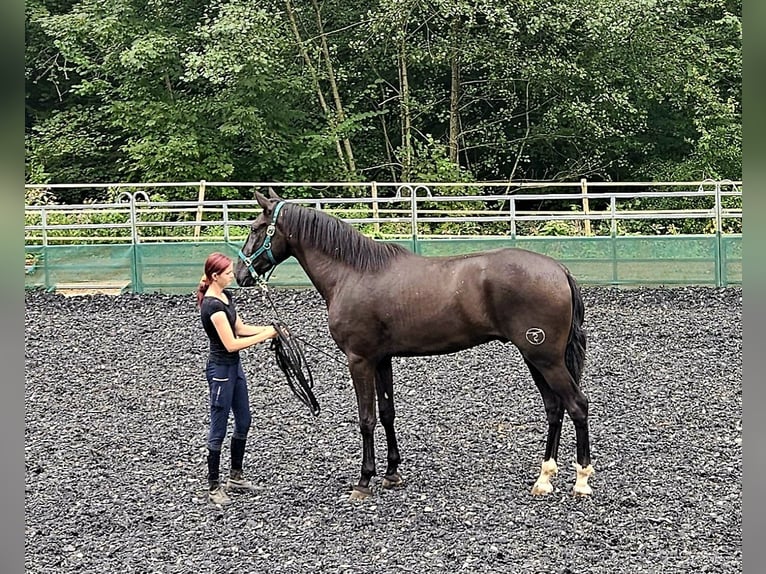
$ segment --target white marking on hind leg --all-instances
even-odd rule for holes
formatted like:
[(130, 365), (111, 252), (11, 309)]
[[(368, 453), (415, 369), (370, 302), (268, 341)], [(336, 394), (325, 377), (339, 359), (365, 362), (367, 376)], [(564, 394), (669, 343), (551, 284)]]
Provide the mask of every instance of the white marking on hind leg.
[(553, 490), (553, 486), (550, 481), (551, 477), (557, 474), (558, 468), (555, 461), (553, 458), (543, 462), (541, 466), (541, 473), (534, 485), (531, 492), (534, 495), (545, 495), (550, 494)]
[(576, 482), (573, 490), (575, 495), (584, 496), (588, 496), (592, 494), (592, 488), (587, 484), (588, 479), (595, 471), (592, 464), (584, 468), (579, 464), (575, 463), (575, 467), (577, 475)]

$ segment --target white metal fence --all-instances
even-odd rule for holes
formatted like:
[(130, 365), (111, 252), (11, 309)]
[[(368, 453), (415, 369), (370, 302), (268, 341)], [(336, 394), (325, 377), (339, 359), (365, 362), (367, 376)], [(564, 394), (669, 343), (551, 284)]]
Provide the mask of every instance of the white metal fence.
[[(314, 194), (293, 201), (327, 211), (357, 226), (363, 226), (366, 233), (379, 238), (417, 238), (479, 235), (517, 237), (540, 235), (620, 235), (620, 222), (705, 220), (708, 224), (705, 233), (725, 232), (727, 228), (742, 229), (741, 181), (655, 182), (580, 182), (490, 183), (467, 184), (459, 183), (402, 184), (394, 183), (296, 183), (212, 182), (27, 185), (27, 189), (106, 189), (114, 198), (112, 202), (74, 205), (25, 205), (25, 245), (44, 245), (74, 243), (130, 243), (174, 241), (238, 241), (246, 236), (248, 226), (260, 211), (255, 200), (205, 200), (211, 188), (250, 190), (271, 188), (288, 199), (296, 196), (295, 191)], [(197, 200), (173, 201), (151, 201), (151, 197), (164, 188), (187, 189), (189, 195), (197, 194)], [(547, 222), (567, 222), (575, 225), (566, 229), (540, 228)], [(674, 228), (658, 226), (653, 234), (674, 233)]]
[[(215, 249), (235, 256), (260, 208), (255, 199), (209, 199), (211, 187), (228, 188), (238, 197), (270, 187), (289, 200), (334, 214), (377, 240), (397, 242), (420, 255), (450, 255), (500, 247), (521, 247), (552, 256), (568, 266), (583, 284), (637, 285), (700, 284), (723, 286), (742, 283), (742, 189), (739, 181), (592, 183), (584, 181), (567, 183), (482, 184), (299, 184), (221, 183), (109, 184), (82, 186), (107, 188), (113, 202), (76, 205), (26, 205), (25, 213), (26, 288), (69, 289), (79, 286), (110, 285), (136, 292), (187, 292), (195, 287), (205, 255)], [(292, 259), (280, 264), (270, 283), (280, 286), (309, 286), (309, 280)], [(185, 196), (196, 195), (197, 200), (161, 201), (157, 192), (172, 186)], [(78, 186), (49, 186), (53, 189)]]

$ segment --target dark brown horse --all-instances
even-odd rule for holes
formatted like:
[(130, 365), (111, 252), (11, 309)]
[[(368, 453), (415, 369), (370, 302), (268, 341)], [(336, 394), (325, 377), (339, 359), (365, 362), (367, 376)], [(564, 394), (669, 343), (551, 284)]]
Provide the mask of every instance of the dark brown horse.
[(588, 429), (588, 401), (578, 386), (584, 362), (586, 340), (582, 327), (584, 308), (577, 284), (566, 268), (547, 256), (520, 249), (509, 248), (449, 257), (421, 257), (398, 245), (372, 241), (341, 220), (319, 211), (286, 202), (271, 191), (270, 198), (255, 193), (263, 212), (252, 225), (235, 270), (239, 286), (251, 286), (289, 256), (295, 257), (327, 304), (330, 335), (346, 356), (356, 395), (363, 446), (361, 477), (352, 492), (352, 498), (364, 498), (370, 494), (370, 481), (375, 472), (374, 431), (376, 425), (375, 400), (387, 440), (387, 467), (383, 482), (385, 488), (401, 485), (400, 456), (394, 426), (395, 414), (391, 357), (451, 353), (494, 340), (513, 343), (520, 351), (543, 398), (549, 426), (541, 474), (532, 488), (532, 494), (547, 494), (554, 490), (549, 478), (558, 471), (556, 461), (565, 409), (576, 429), (576, 495), (591, 495), (588, 478), (592, 473)]

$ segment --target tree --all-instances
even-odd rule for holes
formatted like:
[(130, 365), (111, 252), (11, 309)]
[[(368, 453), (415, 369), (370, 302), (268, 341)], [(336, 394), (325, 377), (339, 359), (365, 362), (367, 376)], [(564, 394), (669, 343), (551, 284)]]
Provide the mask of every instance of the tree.
[[(741, 177), (741, 0), (517, 0), (380, 0), (372, 4), (358, 0), (180, 0), (174, 4), (128, 0), (30, 0), (26, 5), (26, 180), (35, 182), (248, 180), (253, 181), (344, 181), (353, 180), (430, 181), (589, 179), (688, 179)], [(215, 187), (211, 194), (236, 194)]]

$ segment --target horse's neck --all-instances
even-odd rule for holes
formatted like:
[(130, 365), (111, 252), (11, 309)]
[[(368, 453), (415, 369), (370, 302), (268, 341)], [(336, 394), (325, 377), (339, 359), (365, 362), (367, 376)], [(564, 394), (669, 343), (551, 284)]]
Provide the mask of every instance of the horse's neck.
[(321, 249), (299, 245), (294, 245), (293, 250), (293, 255), (300, 265), (324, 300), (328, 302), (332, 299), (333, 295), (350, 276), (359, 273), (343, 263), (338, 261)]

